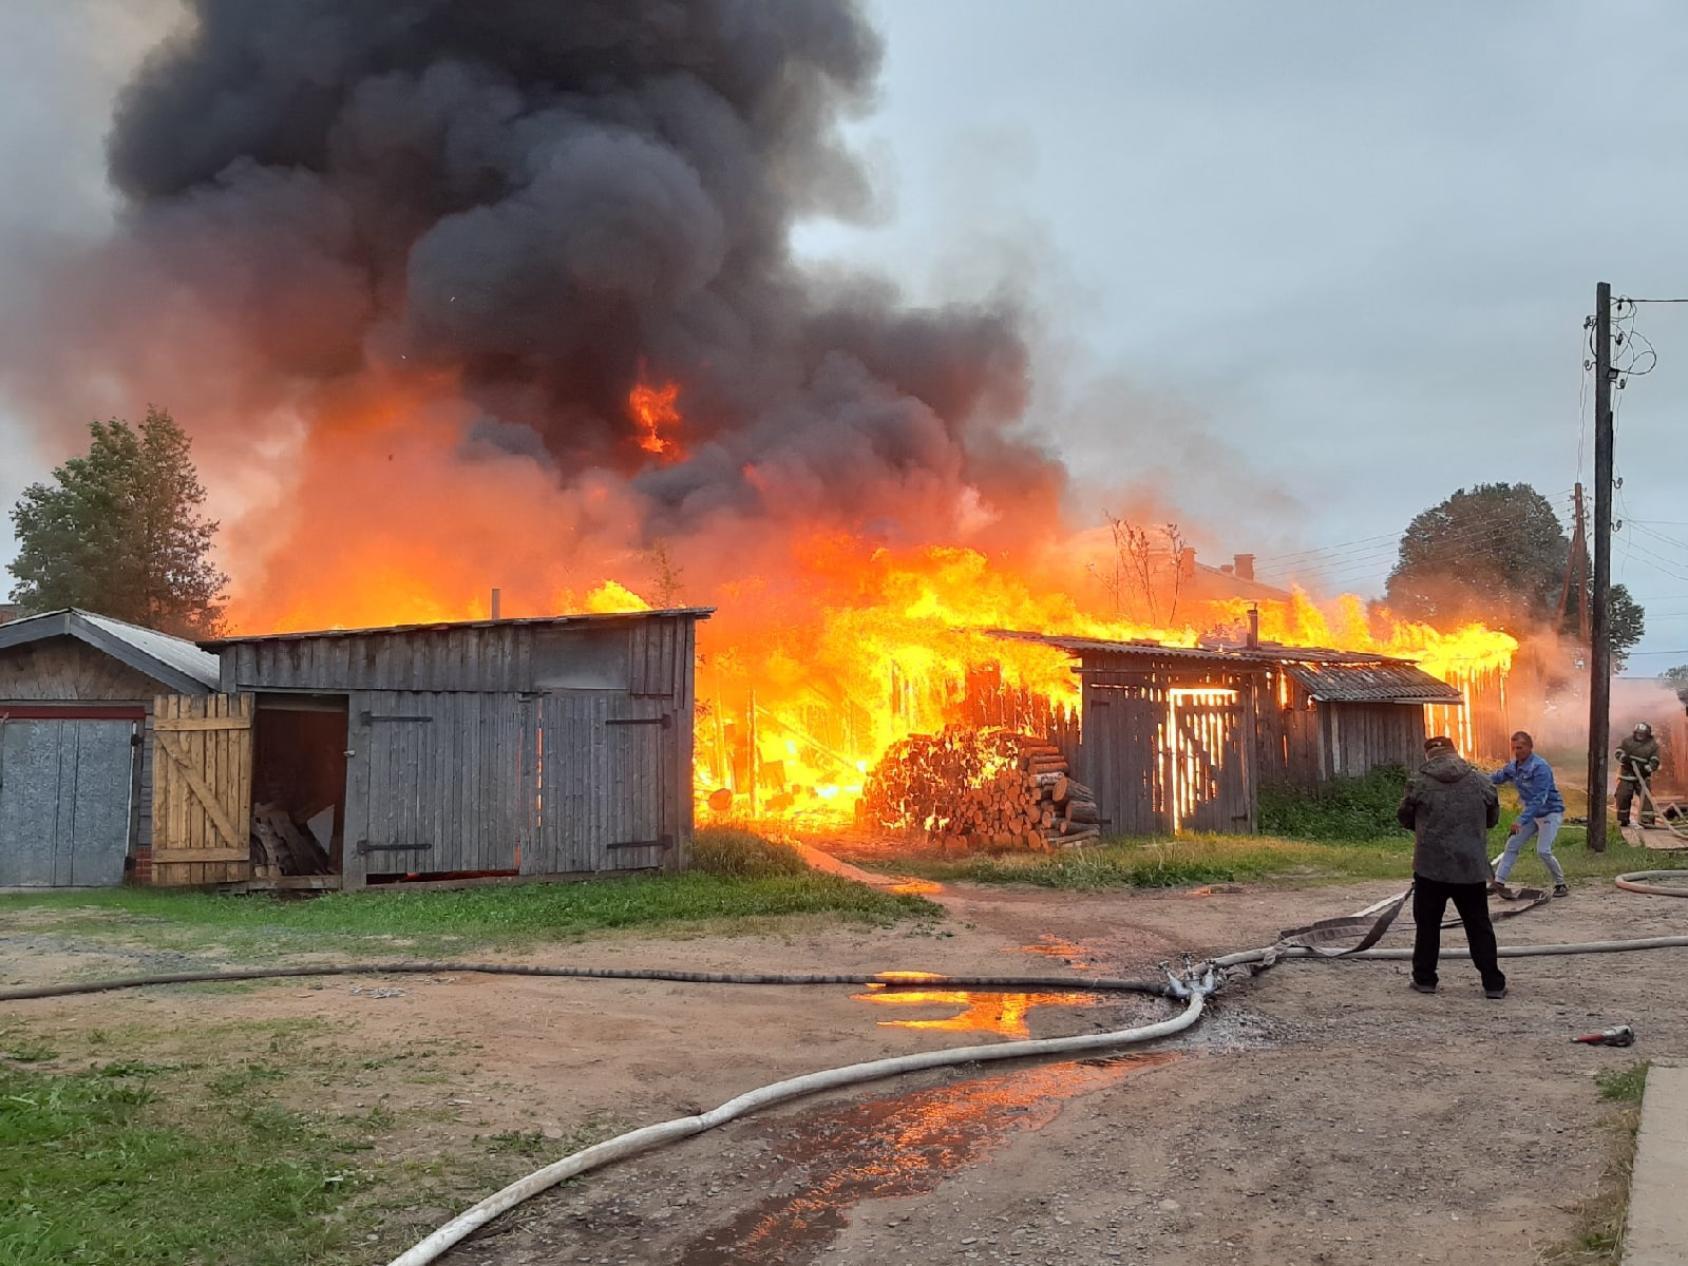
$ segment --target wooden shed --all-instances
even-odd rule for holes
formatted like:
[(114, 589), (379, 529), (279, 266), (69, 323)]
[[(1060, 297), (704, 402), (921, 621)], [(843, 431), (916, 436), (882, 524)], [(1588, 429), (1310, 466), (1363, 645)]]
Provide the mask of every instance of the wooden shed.
[(1461, 693), (1404, 660), (1332, 650), (1263, 644), (1238, 647), (1173, 647), (1152, 643), (1004, 633), (1061, 648), (1073, 656), (1082, 687), (1078, 738), (1049, 731), (1097, 798), (1105, 834), (1148, 835), (1182, 831), (1251, 832), (1257, 828), (1258, 786), (1277, 782), (1309, 787), (1335, 777), (1361, 774), (1382, 765), (1417, 766), (1426, 734), (1426, 708), (1460, 705)]
[(152, 724), (155, 697), (164, 692), (183, 700), (206, 697), (218, 683), (218, 659), (187, 641), (87, 611), (67, 609), (12, 621), (0, 626), (0, 886), (86, 886), (119, 884), (128, 872), (144, 878), (154, 837), (153, 791), (156, 737)]
[(1448, 732), (1460, 737), (1459, 717), (1464, 700), (1460, 689), (1431, 676), (1408, 661), (1360, 653), (1265, 645), (1236, 652), (1256, 657), (1268, 667), (1260, 682), (1265, 698), (1257, 711), (1259, 781), (1310, 788), (1335, 777), (1357, 776), (1390, 764), (1413, 770), (1422, 762), (1428, 716), (1455, 722)]
[[(178, 846), (204, 849), (204, 865), (156, 873), (160, 883), (238, 883), (351, 888), (406, 881), (559, 877), (684, 865), (691, 837), (695, 626), (708, 609), (679, 609), (610, 615), (577, 615), (226, 638), (203, 644), (220, 657), (219, 695), (177, 721), (193, 739), (202, 788), (161, 790), (161, 798), (183, 806)], [(268, 822), (321, 850), (327, 875), (288, 874), (284, 857), (272, 875), (257, 873), (239, 844), (229, 846), (221, 826), (254, 820)], [(242, 716), (251, 717), (244, 752), (239, 743)]]

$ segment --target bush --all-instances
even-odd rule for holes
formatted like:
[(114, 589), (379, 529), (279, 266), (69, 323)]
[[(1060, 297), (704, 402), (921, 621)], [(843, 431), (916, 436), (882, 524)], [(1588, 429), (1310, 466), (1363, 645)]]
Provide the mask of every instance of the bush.
[(757, 877), (804, 874), (809, 868), (795, 850), (745, 830), (727, 827), (707, 827), (696, 831), (691, 850), (691, 869), (714, 875), (733, 877)]
[(1367, 841), (1400, 837), (1403, 833), (1394, 816), (1407, 782), (1407, 772), (1399, 766), (1383, 766), (1362, 776), (1337, 778), (1313, 791), (1281, 785), (1261, 788), (1259, 799), (1259, 827), (1263, 834), (1324, 841)]

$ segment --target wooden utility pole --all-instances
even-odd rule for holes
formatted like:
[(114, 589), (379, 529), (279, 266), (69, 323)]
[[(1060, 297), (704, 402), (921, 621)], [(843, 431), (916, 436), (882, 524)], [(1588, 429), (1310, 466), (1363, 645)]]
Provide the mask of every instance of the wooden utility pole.
[(1591, 598), (1590, 697), (1587, 843), (1591, 851), (1604, 853), (1607, 841), (1607, 784), (1610, 731), (1610, 557), (1613, 495), (1614, 431), (1611, 409), (1611, 286), (1604, 282), (1598, 284), (1594, 323), (1595, 395), (1595, 490), (1592, 593)]
[(1575, 595), (1578, 618), (1578, 640), (1585, 653), (1590, 645), (1592, 633), (1590, 608), (1588, 598), (1590, 578), (1586, 531), (1586, 511), (1583, 486), (1579, 481), (1574, 488), (1574, 521), (1566, 571), (1556, 609), (1553, 629), (1555, 636), (1563, 636), (1571, 599)]

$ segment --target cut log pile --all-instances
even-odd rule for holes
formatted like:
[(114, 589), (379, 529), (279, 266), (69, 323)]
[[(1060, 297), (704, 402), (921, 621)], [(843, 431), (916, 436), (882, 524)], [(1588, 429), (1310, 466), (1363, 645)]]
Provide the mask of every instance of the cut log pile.
[(858, 811), (867, 823), (887, 829), (919, 829), (946, 851), (1017, 848), (1041, 851), (1093, 842), (1100, 836), (1100, 817), (1093, 792), (1071, 777), (1066, 757), (1056, 745), (1014, 733), (953, 727), (935, 735), (914, 735), (893, 746), (869, 776)]
[(321, 846), (296, 824), (286, 810), (272, 804), (258, 804), (253, 807), (251, 844), (255, 878), (304, 875), (325, 875), (331, 873), (330, 859)]

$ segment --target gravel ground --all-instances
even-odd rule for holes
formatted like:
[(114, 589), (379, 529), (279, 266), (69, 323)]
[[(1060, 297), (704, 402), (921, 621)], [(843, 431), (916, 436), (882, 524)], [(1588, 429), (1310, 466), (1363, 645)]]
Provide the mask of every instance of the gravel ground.
[[(1089, 1263), (1480, 1262), (1529, 1266), (1574, 1230), (1576, 1204), (1594, 1194), (1612, 1155), (1611, 1109), (1597, 1098), (1594, 1073), (1688, 1050), (1688, 951), (1513, 961), (1510, 997), (1487, 1002), (1468, 963), (1446, 962), (1439, 996), (1411, 993), (1405, 964), (1288, 963), (1228, 988), (1198, 1029), (1141, 1059), (991, 1066), (973, 1075), (937, 1073), (790, 1106), (582, 1180), (539, 1199), (448, 1256), (450, 1266), (525, 1266), (542, 1263)], [(395, 1093), (390, 1109), (445, 1112), (445, 1145), (470, 1150), (489, 1132), (524, 1128), (558, 1140), (587, 1123), (607, 1131), (694, 1112), (781, 1077), (872, 1057), (992, 1040), (969, 1026), (1042, 1036), (1122, 1027), (1165, 1012), (1165, 1004), (1140, 998), (1086, 1005), (1034, 999), (934, 999), (916, 1006), (881, 1006), (848, 989), (787, 990), (471, 977), (416, 977), (391, 982), (291, 982), (239, 992), (167, 990), (16, 1004), (9, 1017), (44, 1029), (304, 1016), (328, 1018), (348, 1042), (456, 1041), (472, 1052), (447, 1084)], [(1145, 973), (1162, 960), (1270, 942), (1279, 928), (1355, 909), (1391, 891), (1387, 882), (1294, 890), (1230, 886), (1202, 896), (954, 887), (940, 894), (952, 917), (936, 928), (863, 929), (816, 921), (766, 936), (614, 936), (546, 950), (545, 961), (725, 970)], [(1503, 943), (1556, 942), (1688, 931), (1688, 902), (1587, 888), (1502, 926)], [(20, 982), (112, 968), (41, 926), (0, 928), (0, 978)], [(1569, 1036), (1616, 1022), (1633, 1022), (1641, 1038), (1632, 1052), (1575, 1046)]]

